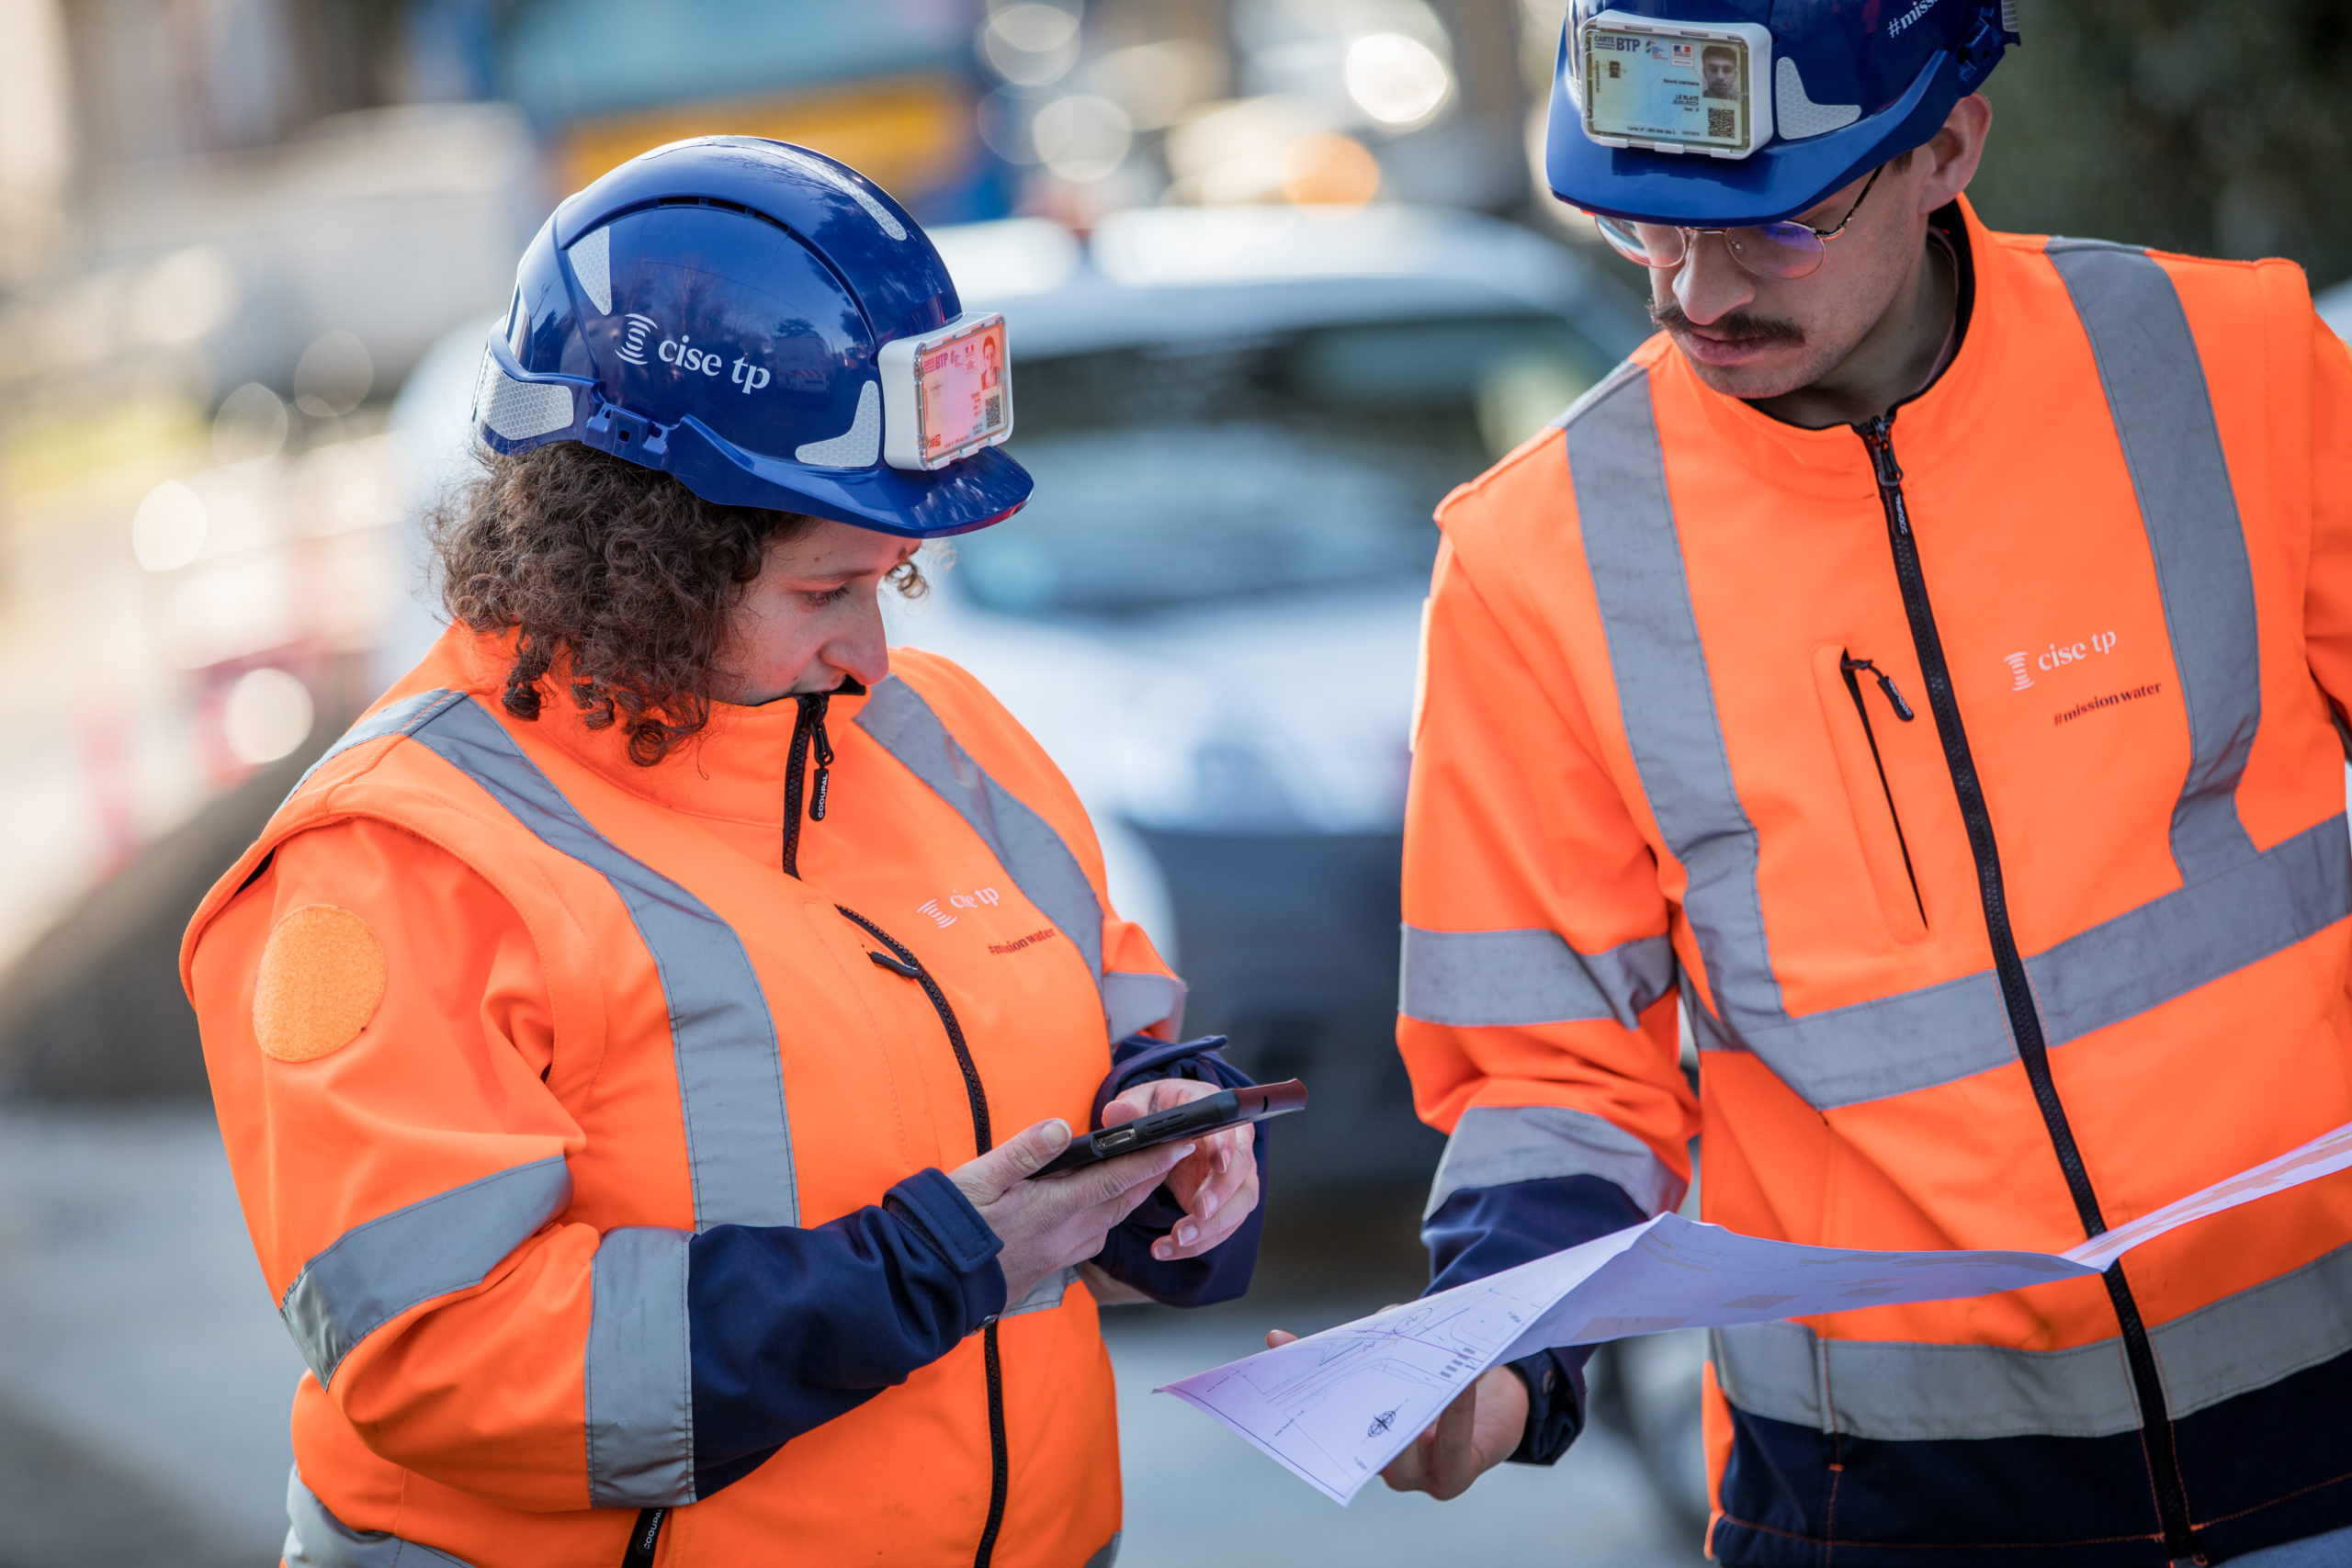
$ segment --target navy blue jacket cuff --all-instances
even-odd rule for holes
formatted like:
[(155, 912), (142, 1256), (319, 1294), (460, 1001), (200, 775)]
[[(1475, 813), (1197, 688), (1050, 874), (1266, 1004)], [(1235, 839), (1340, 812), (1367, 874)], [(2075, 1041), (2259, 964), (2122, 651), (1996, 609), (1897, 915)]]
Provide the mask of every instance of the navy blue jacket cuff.
[[(1641, 1222), (1649, 1217), (1620, 1187), (1598, 1176), (1581, 1175), (1458, 1190), (1423, 1221), (1422, 1235), (1431, 1256), (1431, 1292), (1475, 1280)], [(1530, 1407), (1525, 1435), (1512, 1461), (1549, 1465), (1566, 1450), (1582, 1428), (1585, 1411), (1584, 1366), (1593, 1348), (1580, 1346), (1547, 1350), (1508, 1363), (1528, 1386)]]
[[(1255, 1270), (1267, 1194), (1267, 1125), (1260, 1122), (1255, 1129), (1254, 1148), (1260, 1194), (1258, 1206), (1230, 1237), (1199, 1258), (1162, 1261), (1150, 1255), (1151, 1242), (1170, 1232), (1184, 1213), (1164, 1184), (1107, 1236), (1104, 1246), (1092, 1260), (1113, 1277), (1164, 1304), (1192, 1308), (1236, 1299), (1246, 1293)], [(1100, 1129), (1103, 1108), (1118, 1094), (1140, 1083), (1176, 1077), (1208, 1083), (1221, 1089), (1249, 1087), (1255, 1081), (1221, 1056), (1224, 1035), (1172, 1043), (1136, 1034), (1114, 1047), (1113, 1068), (1095, 1093), (1091, 1125)]]
[(1005, 1306), (1005, 1280), (997, 1259), (1002, 1245), (950, 1179), (928, 1168), (890, 1188), (882, 1202), (816, 1227), (720, 1225), (695, 1235), (689, 1243), (687, 1284), (696, 1496), (707, 1497), (752, 1472), (786, 1442), (855, 1407), (942, 1356)]

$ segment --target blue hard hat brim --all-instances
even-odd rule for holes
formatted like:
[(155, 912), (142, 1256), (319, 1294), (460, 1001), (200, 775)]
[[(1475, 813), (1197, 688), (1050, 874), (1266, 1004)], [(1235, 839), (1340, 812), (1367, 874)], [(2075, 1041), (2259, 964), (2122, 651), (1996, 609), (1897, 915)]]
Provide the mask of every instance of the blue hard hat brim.
[(903, 470), (881, 463), (868, 468), (823, 469), (745, 451), (717, 435), (691, 415), (668, 432), (669, 457), (663, 468), (700, 497), (712, 502), (797, 512), (907, 538), (933, 538), (970, 532), (1003, 520), (1029, 501), (1035, 482), (1025, 468), (1001, 448), (989, 447), (934, 471)]
[(560, 388), (571, 404), (569, 423), (516, 438), (501, 435), (476, 407), (473, 424), (479, 440), (496, 452), (511, 453), (558, 441), (577, 441), (665, 473), (709, 502), (815, 515), (902, 537), (932, 539), (974, 531), (1004, 520), (1029, 500), (1035, 481), (1023, 467), (999, 447), (989, 447), (935, 470), (903, 470), (878, 462), (867, 468), (828, 469), (753, 452), (730, 443), (692, 414), (665, 429), (650, 429), (618, 411), (605, 411), (599, 429), (602, 400), (595, 382), (581, 377), (522, 371), (504, 341), (494, 333), (485, 346), (492, 362), (507, 380), (520, 385)]
[(1960, 62), (1952, 51), (1943, 50), (1929, 57), (1902, 97), (1881, 111), (1838, 130), (1799, 141), (1771, 142), (1744, 161), (1612, 147), (1593, 141), (1585, 132), (1581, 115), (1555, 69), (1546, 135), (1546, 181), (1556, 197), (1583, 210), (1628, 221), (1708, 228), (1748, 227), (1792, 218), (1878, 166), (1931, 140), (1959, 98)]

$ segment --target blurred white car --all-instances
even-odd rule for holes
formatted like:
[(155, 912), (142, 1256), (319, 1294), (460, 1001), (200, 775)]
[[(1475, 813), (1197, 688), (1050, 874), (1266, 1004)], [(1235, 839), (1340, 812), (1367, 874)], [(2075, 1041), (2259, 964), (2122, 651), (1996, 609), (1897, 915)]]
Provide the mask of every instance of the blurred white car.
[[(893, 640), (938, 651), (970, 668), (1038, 738), (1088, 804), (1104, 843), (1114, 902), (1147, 928), (1193, 986), (1187, 1031), (1229, 1032), (1237, 1059), (1261, 1077), (1306, 1078), (1316, 1103), (1274, 1140), (1285, 1186), (1420, 1179), (1439, 1144), (1416, 1120), (1392, 1041), (1398, 924), (1397, 878), (1419, 611), (1438, 539), (1430, 513), (1442, 496), (1543, 425), (1647, 331), (1638, 302), (1582, 257), (1535, 232), (1461, 211), (1376, 207), (1330, 213), (1289, 208), (1153, 209), (1117, 213), (1083, 239), (1040, 219), (933, 231), (968, 308), (1005, 312), (1012, 355), (1017, 427), (1009, 447), (1036, 476), (1035, 499), (1012, 521), (932, 550), (932, 597), (891, 611)], [(429, 489), (465, 448), (465, 406), (484, 327), (465, 329), (424, 365), (394, 412)], [(388, 671), (406, 667), (434, 630), (421, 612), (386, 658)]]

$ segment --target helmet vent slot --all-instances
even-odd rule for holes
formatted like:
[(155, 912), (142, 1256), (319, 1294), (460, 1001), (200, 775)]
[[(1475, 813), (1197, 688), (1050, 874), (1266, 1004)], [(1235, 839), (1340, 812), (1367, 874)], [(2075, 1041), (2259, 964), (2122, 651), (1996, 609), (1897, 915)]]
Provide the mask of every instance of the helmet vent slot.
[(648, 205), (656, 209), (699, 207), (735, 213), (760, 220), (787, 233), (793, 232), (790, 226), (770, 214), (745, 204), (718, 197), (693, 196), (669, 196), (659, 198)]

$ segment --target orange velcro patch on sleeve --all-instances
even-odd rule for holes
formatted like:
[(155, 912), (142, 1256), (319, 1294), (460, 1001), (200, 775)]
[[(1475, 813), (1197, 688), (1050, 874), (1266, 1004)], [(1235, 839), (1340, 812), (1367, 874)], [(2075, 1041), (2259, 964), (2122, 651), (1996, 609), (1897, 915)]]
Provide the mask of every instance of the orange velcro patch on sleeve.
[(312, 1061), (335, 1052), (356, 1038), (380, 1004), (388, 983), (386, 959), (381, 943), (359, 916), (331, 905), (311, 905), (296, 909), (279, 920), (271, 932), (260, 962), (253, 1005), (254, 1030), (262, 1052), (275, 1060), (290, 1063)]

